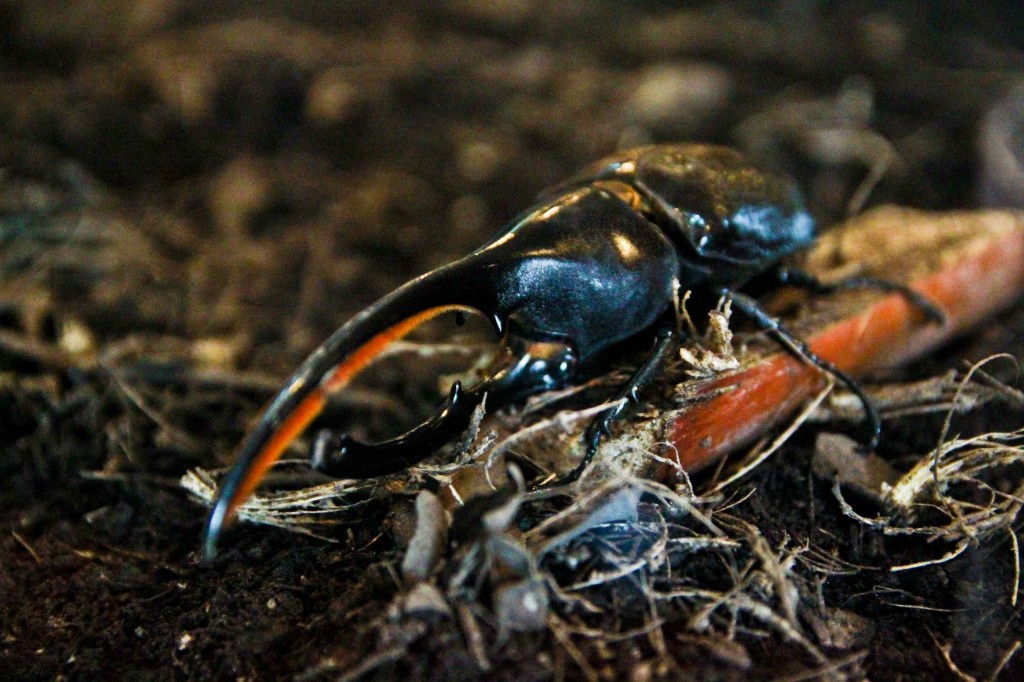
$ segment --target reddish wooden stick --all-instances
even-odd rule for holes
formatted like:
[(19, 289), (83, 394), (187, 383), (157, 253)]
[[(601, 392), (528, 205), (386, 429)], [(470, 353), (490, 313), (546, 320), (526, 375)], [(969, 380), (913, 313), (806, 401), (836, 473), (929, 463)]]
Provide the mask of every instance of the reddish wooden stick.
[[(889, 295), (862, 308), (846, 309), (846, 315), (805, 337), (814, 352), (856, 377), (873, 369), (892, 366), (924, 353), (1017, 300), (1024, 291), (1024, 216), (1006, 212), (928, 214), (886, 207), (863, 217), (845, 229), (869, 247), (888, 240), (892, 231), (907, 233), (918, 229), (917, 236), (884, 259), (893, 266), (871, 273), (903, 280), (898, 269), (908, 259), (933, 259), (937, 264), (909, 280), (912, 287), (940, 306), (949, 318), (945, 327), (925, 323), (922, 314), (899, 295)], [(747, 369), (703, 383), (694, 393), (697, 398), (718, 393), (713, 399), (698, 403), (672, 417), (669, 438), (678, 451), (679, 462), (687, 472), (698, 470), (737, 448), (752, 441), (793, 413), (802, 402), (822, 388), (826, 380), (820, 371), (788, 354), (774, 353)], [(662, 466), (657, 475), (662, 478), (669, 476), (670, 468)]]

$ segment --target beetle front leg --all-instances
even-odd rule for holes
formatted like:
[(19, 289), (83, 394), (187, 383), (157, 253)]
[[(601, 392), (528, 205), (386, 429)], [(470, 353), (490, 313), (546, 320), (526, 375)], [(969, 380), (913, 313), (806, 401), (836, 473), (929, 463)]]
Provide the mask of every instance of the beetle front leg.
[(657, 377), (665, 363), (677, 347), (677, 335), (673, 326), (665, 324), (657, 333), (655, 347), (630, 379), (613, 400), (613, 405), (600, 413), (589, 425), (585, 433), (586, 451), (581, 461), (572, 471), (544, 487), (568, 484), (577, 481), (592, 461), (604, 436), (610, 436), (610, 426), (612, 422), (621, 417), (629, 405), (639, 403), (639, 394)]
[(908, 303), (922, 311), (931, 322), (941, 325), (946, 323), (946, 313), (926, 297), (906, 285), (881, 278), (862, 276), (849, 277), (835, 282), (824, 282), (811, 273), (801, 269), (781, 266), (772, 270), (770, 274), (779, 284), (787, 285), (802, 289), (811, 293), (823, 295), (857, 289), (874, 289), (889, 293), (900, 294)]

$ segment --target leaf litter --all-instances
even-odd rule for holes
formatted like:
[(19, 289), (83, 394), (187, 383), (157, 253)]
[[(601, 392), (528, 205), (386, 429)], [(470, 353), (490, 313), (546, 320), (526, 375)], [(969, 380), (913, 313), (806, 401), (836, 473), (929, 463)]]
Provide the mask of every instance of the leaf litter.
[[(240, 518), (317, 536), (328, 526), (340, 524), (376, 496), (417, 495), (417, 529), (401, 564), (406, 588), (396, 595), (387, 616), (370, 625), (386, 645), (354, 668), (349, 667), (340, 679), (354, 679), (400, 657), (428, 630), (408, 625), (410, 620), (454, 619), (483, 671), (490, 667), (487, 652), (514, 632), (547, 631), (589, 680), (602, 677), (584, 652), (628, 641), (650, 650), (656, 674), (672, 674), (675, 659), (667, 652), (668, 640), (696, 642), (719, 663), (744, 671), (750, 667), (750, 643), (772, 637), (791, 644), (805, 662), (804, 673), (790, 679), (860, 679), (871, 625), (851, 612), (831, 607), (823, 618), (815, 607), (815, 581), (831, 575), (843, 575), (859, 569), (804, 543), (770, 541), (757, 526), (734, 515), (737, 482), (755, 470), (807, 421), (834, 388), (830, 382), (776, 439), (755, 447), (728, 475), (708, 481), (698, 493), (687, 479), (672, 487), (629, 474), (613, 451), (593, 464), (613, 471), (573, 489), (523, 492), (522, 476), (512, 464), (503, 488), (491, 483), (493, 504), (470, 519), (478, 531), (458, 543), (449, 540), (450, 517), (424, 483), (444, 479), (487, 450), (504, 456), (520, 443), (588, 418), (594, 410), (564, 411), (504, 436), (482, 431), (483, 410), (474, 421), (473, 436), (460, 446), (463, 456), (450, 465), (424, 466), (372, 481), (337, 481), (301, 490), (257, 495), (240, 507)], [(903, 414), (946, 409), (941, 442), (893, 482), (874, 481), (885, 515), (867, 517), (856, 512), (843, 496), (843, 472), (833, 472), (833, 491), (845, 516), (889, 536), (914, 535), (950, 548), (933, 558), (888, 568), (894, 572), (920, 569), (956, 558), (969, 548), (1001, 534), (1012, 539), (1020, 579), (1015, 525), (1024, 497), (1024, 484), (1004, 491), (996, 474), (1024, 467), (1024, 430), (947, 438), (952, 415), (996, 399), (1018, 401), (1017, 393), (982, 372), (989, 359), (976, 364), (952, 386), (950, 374), (888, 390), (893, 397), (883, 407)], [(712, 373), (735, 367), (728, 308), (712, 311), (707, 333), (681, 354), (689, 372)], [(204, 470), (193, 470), (181, 482), (193, 494), (209, 504), (217, 493), (213, 476)], [(302, 676), (310, 679), (337, 667), (334, 659), (325, 659)], [(617, 440), (612, 448), (639, 447), (626, 439)], [(501, 459), (489, 457), (490, 469)], [(1016, 605), (1016, 586), (1009, 599)]]

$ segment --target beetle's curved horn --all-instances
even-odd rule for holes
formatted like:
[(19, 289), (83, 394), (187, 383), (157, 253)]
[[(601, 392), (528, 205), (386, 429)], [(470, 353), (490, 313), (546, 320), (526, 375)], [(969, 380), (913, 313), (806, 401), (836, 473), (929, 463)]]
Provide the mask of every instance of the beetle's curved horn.
[[(214, 555), (219, 534), (271, 466), (324, 408), (329, 395), (341, 389), (390, 344), (430, 319), (449, 311), (483, 312), (496, 309), (487, 297), (488, 288), (479, 283), (479, 265), (467, 257), (412, 280), (358, 314), (340, 328), (305, 360), (262, 414), (257, 424), (241, 444), (236, 463), (224, 479), (207, 524), (205, 550), (208, 557)], [(497, 334), (503, 334), (503, 321), (497, 314), (488, 314)], [(457, 390), (449, 403), (459, 404)]]

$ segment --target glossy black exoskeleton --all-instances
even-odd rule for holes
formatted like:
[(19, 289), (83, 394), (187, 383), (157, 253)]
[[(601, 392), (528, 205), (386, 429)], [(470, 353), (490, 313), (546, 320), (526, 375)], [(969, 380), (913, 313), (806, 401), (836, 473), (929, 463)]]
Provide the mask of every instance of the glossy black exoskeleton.
[(591, 372), (606, 350), (644, 333), (656, 339), (654, 350), (609, 409), (599, 415), (587, 432), (587, 457), (563, 482), (575, 480), (596, 451), (602, 433), (651, 380), (675, 347), (674, 292), (689, 290), (708, 299), (731, 296), (734, 307), (792, 351), (836, 376), (862, 398), (874, 441), (879, 431), (879, 417), (856, 383), (832, 365), (819, 358), (758, 306), (756, 300), (735, 290), (756, 276), (818, 292), (868, 285), (904, 294), (936, 321), (942, 314), (910, 289), (865, 277), (827, 285), (802, 272), (782, 267), (779, 260), (814, 241), (814, 223), (793, 183), (754, 168), (739, 154), (722, 146), (662, 145), (623, 151), (595, 164), (556, 189), (475, 252), (409, 282), (350, 320), (317, 349), (291, 377), (241, 446), (238, 461), (225, 480), (208, 524), (206, 550), (212, 555), (220, 529), (270, 466), (321, 410), (329, 394), (340, 389), (386, 345), (429, 318), (448, 310), (483, 312), (516, 359), (507, 366), (468, 390), (456, 384), (444, 406), (431, 419), (398, 438), (379, 444), (362, 444), (345, 437), (321, 438), (314, 449), (313, 466), (335, 477), (362, 478), (392, 473), (414, 464), (464, 429), (486, 393), (490, 409), (563, 385)]

